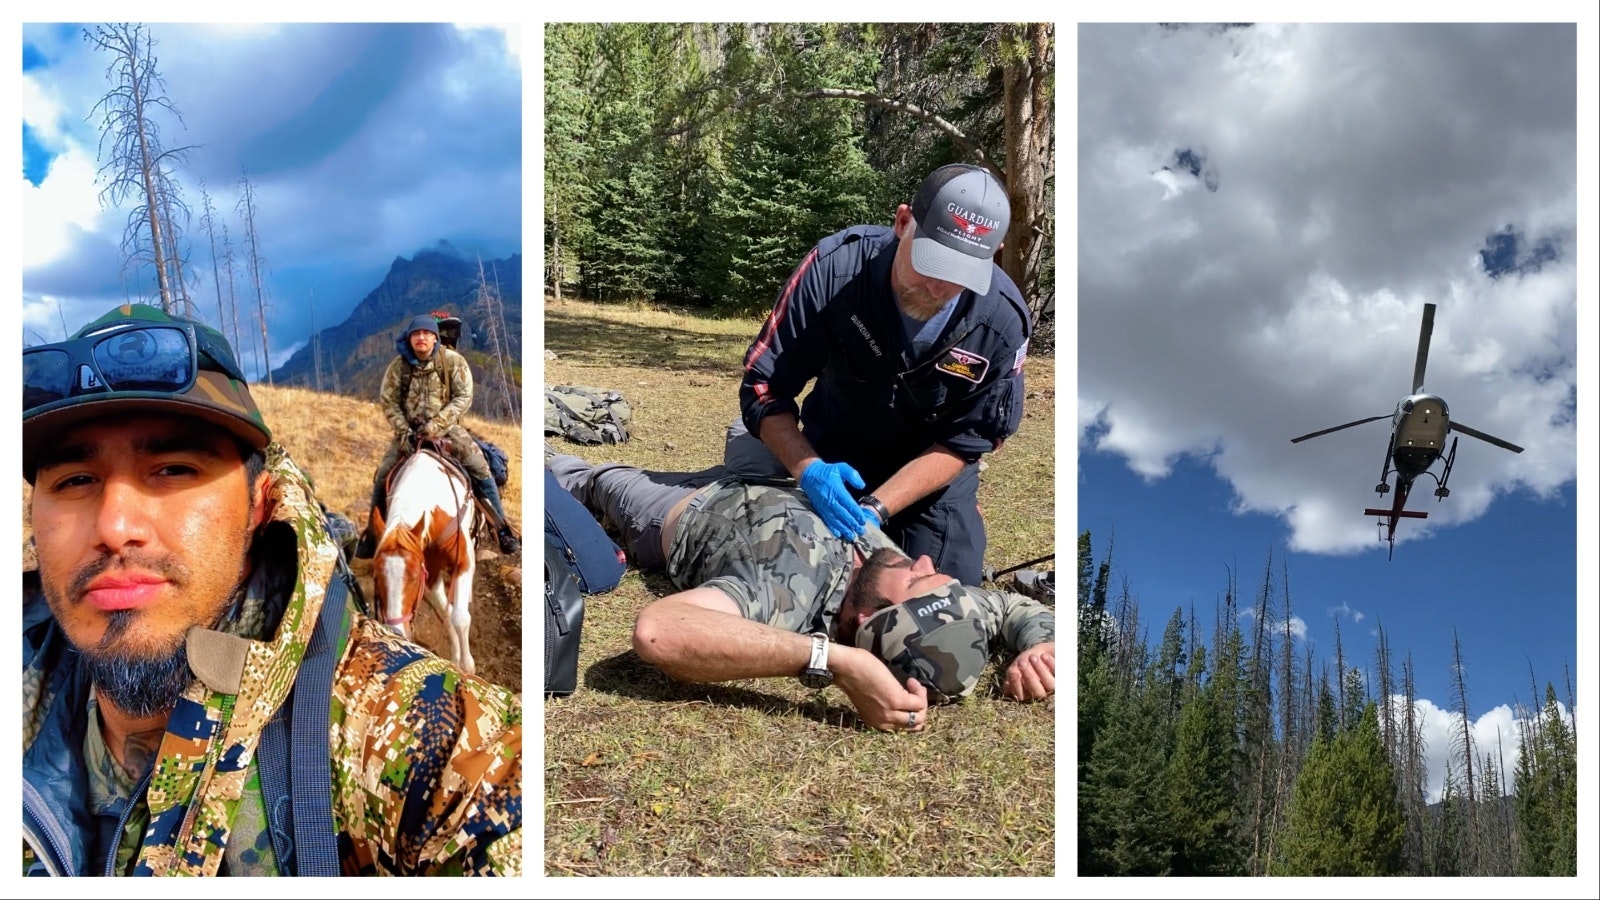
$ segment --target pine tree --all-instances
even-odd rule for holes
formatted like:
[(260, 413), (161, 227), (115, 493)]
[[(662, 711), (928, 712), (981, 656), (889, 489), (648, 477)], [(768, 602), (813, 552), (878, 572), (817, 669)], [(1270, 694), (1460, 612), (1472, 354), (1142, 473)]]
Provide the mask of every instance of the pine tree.
[(1175, 875), (1243, 875), (1242, 857), (1234, 836), (1232, 803), (1234, 758), (1233, 731), (1226, 697), (1214, 682), (1185, 704), (1176, 727), (1176, 744), (1166, 771), (1166, 817), (1169, 843), (1173, 849), (1169, 873)]
[(545, 41), (544, 176), (544, 206), (546, 251), (546, 283), (557, 301), (562, 298), (562, 285), (579, 281), (579, 251), (590, 235), (589, 213), (594, 198), (587, 171), (593, 165), (591, 124), (594, 104), (592, 93), (600, 26), (592, 23), (547, 23)]
[(1405, 864), (1402, 851), (1404, 827), (1403, 815), (1396, 800), (1394, 770), (1384, 755), (1377, 724), (1376, 706), (1368, 703), (1354, 730), (1340, 734), (1331, 742), (1315, 741), (1295, 786), (1285, 828), (1285, 835), (1272, 868), (1273, 874), (1294, 875), (1372, 876), (1402, 874)]
[(1535, 717), (1523, 724), (1522, 750), (1516, 768), (1516, 824), (1521, 852), (1517, 868), (1519, 874), (1533, 876), (1577, 876), (1576, 734), (1567, 725), (1556, 698), (1554, 686), (1547, 682), (1544, 706)]
[(1080, 875), (1155, 876), (1169, 874), (1171, 850), (1164, 839), (1169, 832), (1165, 819), (1165, 760), (1157, 742), (1150, 739), (1159, 732), (1156, 712), (1138, 696), (1121, 695), (1109, 704), (1105, 725), (1097, 738), (1085, 780), (1079, 790)]
[(861, 104), (808, 98), (801, 93), (811, 87), (871, 87), (878, 68), (877, 50), (858, 40), (844, 25), (776, 24), (730, 43), (729, 71), (749, 72), (755, 80), (748, 90), (766, 96), (764, 102), (752, 102), (736, 111), (721, 154), (727, 165), (711, 195), (704, 228), (705, 243), (697, 285), (706, 295), (732, 306), (751, 309), (771, 304), (809, 248), (827, 234), (865, 221), (886, 224), (885, 210), (873, 208), (881, 181), (867, 163), (860, 135), (865, 112)]

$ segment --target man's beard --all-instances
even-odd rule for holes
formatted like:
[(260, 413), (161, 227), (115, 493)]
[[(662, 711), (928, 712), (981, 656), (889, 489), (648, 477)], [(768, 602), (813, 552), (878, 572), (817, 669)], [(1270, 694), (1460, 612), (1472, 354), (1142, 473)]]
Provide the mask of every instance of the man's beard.
[[(133, 716), (148, 716), (170, 710), (193, 679), (187, 661), (186, 634), (178, 634), (171, 646), (152, 648), (116, 647), (140, 616), (156, 614), (145, 610), (121, 610), (108, 613), (105, 632), (95, 645), (76, 647), (84, 660), (98, 695), (118, 709)], [(120, 559), (123, 567), (137, 567), (161, 574), (180, 592), (190, 583), (188, 568), (168, 557), (146, 557), (136, 552), (119, 556), (104, 556), (75, 573), (69, 588), (69, 596), (80, 597), (86, 593), (90, 583)], [(195, 623), (203, 627), (214, 627), (238, 603), (243, 566), (229, 594), (230, 602), (222, 603), (210, 622)]]
[(905, 568), (913, 563), (903, 554), (888, 548), (879, 548), (864, 562), (847, 587), (845, 596), (841, 604), (841, 615), (836, 626), (839, 642), (853, 646), (858, 626), (855, 615), (862, 612), (869, 616), (893, 604), (879, 590), (878, 581), (883, 571), (890, 568)]
[(126, 651), (108, 651), (103, 648), (114, 636), (126, 630), (135, 613), (124, 611), (112, 613), (102, 645), (82, 651), (92, 681), (99, 696), (118, 709), (132, 716), (144, 717), (171, 710), (192, 679), (188, 664), (185, 640), (181, 637), (170, 650), (155, 656), (138, 656)]
[(948, 300), (940, 300), (928, 292), (920, 289), (898, 294), (901, 302), (901, 310), (907, 316), (918, 322), (927, 322), (937, 314), (955, 298)]

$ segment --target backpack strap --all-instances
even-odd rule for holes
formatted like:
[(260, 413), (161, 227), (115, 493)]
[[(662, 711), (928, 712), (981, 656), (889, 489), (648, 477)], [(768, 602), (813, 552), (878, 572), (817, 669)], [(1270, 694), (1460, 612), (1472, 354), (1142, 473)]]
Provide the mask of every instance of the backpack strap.
[(332, 792), (329, 744), (330, 710), (334, 667), (337, 661), (337, 629), (342, 621), (348, 589), (343, 572), (336, 572), (328, 587), (315, 629), (290, 696), (264, 728), (257, 761), (271, 836), (280, 867), (299, 876), (337, 876), (341, 874), (332, 811)]

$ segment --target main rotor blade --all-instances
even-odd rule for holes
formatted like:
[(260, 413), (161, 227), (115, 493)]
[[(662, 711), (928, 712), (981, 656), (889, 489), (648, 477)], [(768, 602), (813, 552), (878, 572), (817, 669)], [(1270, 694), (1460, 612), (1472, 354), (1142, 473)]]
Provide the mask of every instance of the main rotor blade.
[(1449, 425), (1450, 430), (1457, 431), (1511, 451), (1517, 453), (1523, 452), (1523, 448), (1504, 440), (1469, 427), (1452, 420)]
[(1291, 443), (1296, 443), (1337, 431), (1386, 418), (1390, 415), (1378, 415), (1317, 431), (1291, 439)]
[(1423, 385), (1436, 306), (1433, 302), (1425, 304), (1414, 371), (1411, 393), (1415, 394), (1420, 392)]

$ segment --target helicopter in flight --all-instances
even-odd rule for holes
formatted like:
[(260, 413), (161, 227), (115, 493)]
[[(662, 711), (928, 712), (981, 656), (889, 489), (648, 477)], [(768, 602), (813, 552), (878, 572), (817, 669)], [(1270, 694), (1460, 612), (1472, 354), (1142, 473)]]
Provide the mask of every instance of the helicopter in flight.
[[(1436, 479), (1435, 496), (1441, 500), (1449, 496), (1448, 479), (1452, 470), (1459, 438), (1451, 438), (1447, 455), (1443, 444), (1451, 432), (1464, 434), (1516, 453), (1523, 453), (1523, 448), (1502, 439), (1451, 420), (1448, 406), (1440, 396), (1423, 391), (1423, 384), (1436, 305), (1428, 302), (1424, 307), (1412, 384), (1410, 394), (1401, 399), (1391, 415), (1392, 431), (1384, 457), (1383, 474), (1375, 489), (1380, 496), (1390, 492), (1389, 475), (1395, 475), (1393, 504), (1390, 508), (1366, 508), (1365, 515), (1383, 517), (1386, 521), (1380, 522), (1380, 540), (1387, 540), (1392, 560), (1395, 528), (1401, 518), (1427, 518), (1428, 513), (1404, 509), (1413, 484), (1423, 474)], [(1290, 439), (1295, 443), (1385, 418), (1378, 415), (1309, 433)], [(1444, 455), (1443, 471), (1437, 475), (1429, 470)]]

